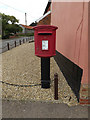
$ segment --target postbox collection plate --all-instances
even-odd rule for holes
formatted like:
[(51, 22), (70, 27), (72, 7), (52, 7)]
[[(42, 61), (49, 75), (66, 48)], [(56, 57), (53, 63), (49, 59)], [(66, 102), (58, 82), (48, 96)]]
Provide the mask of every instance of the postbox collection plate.
[(42, 40), (42, 50), (48, 50), (48, 40)]

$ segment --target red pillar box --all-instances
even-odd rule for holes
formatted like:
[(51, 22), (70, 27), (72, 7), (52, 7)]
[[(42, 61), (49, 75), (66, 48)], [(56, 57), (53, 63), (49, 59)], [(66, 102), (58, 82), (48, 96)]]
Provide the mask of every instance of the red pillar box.
[(50, 57), (56, 55), (56, 52), (55, 54), (56, 51), (55, 52), (56, 49), (55, 45), (56, 47), (56, 31), (57, 27), (56, 26), (46, 25), (40, 25), (42, 26), (38, 26), (34, 27), (35, 32), (34, 30), (35, 45), (35, 55), (41, 57)]
[(41, 87), (44, 88), (50, 88), (50, 57), (54, 56), (55, 54), (56, 56), (56, 31), (57, 27), (49, 25), (41, 25), (43, 26), (38, 26), (34, 27), (34, 31), (35, 29), (34, 33), (35, 47), (35, 55), (41, 57)]

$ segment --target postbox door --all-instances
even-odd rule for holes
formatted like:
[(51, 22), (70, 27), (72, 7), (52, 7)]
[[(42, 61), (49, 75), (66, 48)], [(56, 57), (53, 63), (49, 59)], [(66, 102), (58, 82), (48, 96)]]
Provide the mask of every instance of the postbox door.
[(38, 39), (39, 43), (38, 48), (39, 46), (39, 52), (40, 54), (44, 54), (45, 55), (46, 54), (50, 54), (50, 39), (51, 41), (52, 32), (38, 32)]

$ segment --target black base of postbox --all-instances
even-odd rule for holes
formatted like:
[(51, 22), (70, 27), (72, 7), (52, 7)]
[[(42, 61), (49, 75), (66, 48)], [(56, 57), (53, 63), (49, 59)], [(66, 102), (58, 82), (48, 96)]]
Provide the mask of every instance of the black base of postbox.
[(46, 57), (42, 57), (41, 60), (41, 87), (44, 88), (50, 88), (50, 57), (44, 58)]
[(41, 80), (41, 88), (46, 88), (44, 89), (50, 88), (50, 82), (46, 80)]

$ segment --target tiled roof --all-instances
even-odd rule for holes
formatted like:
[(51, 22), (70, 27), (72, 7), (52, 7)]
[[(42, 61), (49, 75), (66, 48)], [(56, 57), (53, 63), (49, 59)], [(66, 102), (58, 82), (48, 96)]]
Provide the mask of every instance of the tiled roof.
[(25, 28), (29, 29), (33, 29), (33, 27), (31, 26), (26, 26), (28, 25), (19, 24)]

